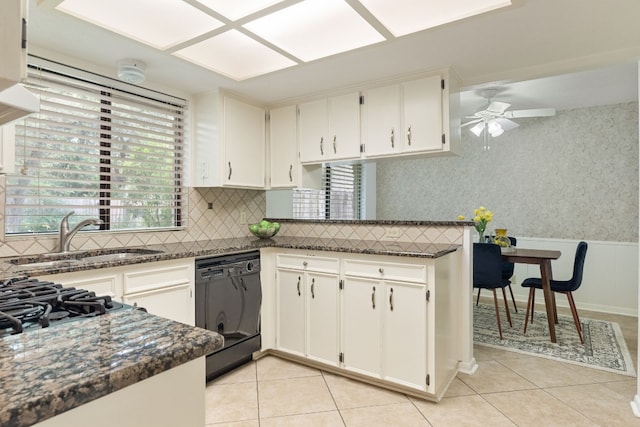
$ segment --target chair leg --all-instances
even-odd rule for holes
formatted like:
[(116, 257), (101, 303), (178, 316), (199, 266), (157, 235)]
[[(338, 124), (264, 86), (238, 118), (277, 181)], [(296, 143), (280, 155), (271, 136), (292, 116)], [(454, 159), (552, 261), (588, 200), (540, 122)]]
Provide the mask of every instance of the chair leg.
[(507, 299), (505, 289), (503, 286), (502, 290), (504, 303), (505, 305), (505, 311), (507, 316), (508, 322), (510, 327), (512, 327), (512, 323), (510, 315), (510, 311), (509, 311)]
[(517, 314), (518, 312), (518, 311), (515, 300), (511, 285), (510, 284), (508, 285), (511, 296), (512, 301), (514, 306), (514, 310)]
[(503, 338), (501, 326), (499, 311), (496, 289), (492, 289), (493, 292), (495, 309), (497, 322), (499, 333), (500, 339), (502, 340)]
[(478, 288), (477, 300), (476, 301), (476, 306), (478, 306), (480, 296), (481, 288)]
[(571, 292), (566, 292), (566, 293), (572, 314), (574, 321), (580, 340), (581, 344), (584, 344), (581, 325), (575, 304), (573, 297)]
[[(523, 333), (526, 334), (528, 324), (529, 320), (529, 314), (531, 310), (532, 315), (533, 313), (533, 307), (535, 292), (535, 288), (530, 288), (527, 304), (525, 319), (524, 329)], [(531, 316), (531, 320), (533, 323), (533, 315)]]
[(535, 304), (535, 288), (531, 288), (530, 292), (532, 292), (531, 299), (531, 307), (530, 320), (532, 324), (534, 320), (534, 314), (535, 308), (534, 310)]

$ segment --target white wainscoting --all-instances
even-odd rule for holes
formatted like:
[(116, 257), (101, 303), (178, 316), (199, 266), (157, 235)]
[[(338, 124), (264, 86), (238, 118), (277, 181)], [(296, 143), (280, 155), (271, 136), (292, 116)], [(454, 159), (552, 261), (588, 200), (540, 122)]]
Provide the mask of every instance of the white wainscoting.
[[(587, 241), (588, 247), (585, 263), (583, 281), (579, 290), (573, 294), (578, 310), (583, 309), (618, 314), (638, 316), (638, 244), (625, 242)], [(558, 250), (563, 253), (558, 260), (552, 261), (553, 278), (560, 280), (568, 280), (572, 274), (577, 240), (546, 239), (517, 237), (517, 246), (524, 248)], [(520, 286), (523, 280), (529, 277), (540, 277), (539, 267), (535, 265), (516, 264), (512, 284), (516, 300), (523, 302), (518, 305), (525, 309), (528, 295), (528, 291)], [(558, 306), (568, 307), (566, 297), (560, 294), (556, 297)], [(535, 302), (543, 304), (542, 292), (537, 292)]]

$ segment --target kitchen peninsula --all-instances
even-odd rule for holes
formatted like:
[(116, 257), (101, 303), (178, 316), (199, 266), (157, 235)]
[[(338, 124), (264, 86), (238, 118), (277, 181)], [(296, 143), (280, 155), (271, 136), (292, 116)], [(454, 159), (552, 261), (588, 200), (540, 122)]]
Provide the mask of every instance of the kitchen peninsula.
[[(472, 373), (476, 368), (472, 350), (470, 269), (469, 265), (470, 223), (457, 221), (430, 222), (322, 221), (281, 220), (281, 231), (275, 238), (262, 240), (250, 237), (153, 245), (144, 247), (158, 252), (134, 258), (74, 265), (70, 267), (56, 266), (29, 268), (7, 262), (2, 263), (3, 278), (25, 275), (39, 277), (60, 273), (71, 274), (164, 261), (232, 253), (260, 249), (263, 258), (261, 276), (264, 293), (262, 316), (263, 354), (273, 354), (432, 400), (439, 400), (458, 371)], [(150, 349), (144, 345), (143, 334), (134, 339), (127, 339), (126, 322), (121, 317), (96, 319), (77, 328), (72, 323), (0, 339), (0, 384), (7, 395), (0, 399), (0, 424), (5, 425), (2, 417), (17, 413), (29, 414), (28, 421), (6, 425), (27, 426), (54, 414), (40, 413), (28, 406), (39, 402), (59, 413), (86, 402), (70, 398), (72, 391), (87, 391), (79, 380), (87, 381), (88, 391), (97, 388), (104, 395), (146, 378), (189, 358), (198, 358), (218, 347), (208, 332), (146, 314), (134, 312), (136, 319), (148, 326), (148, 336), (153, 344)], [(379, 373), (358, 364), (356, 355), (343, 338), (351, 335), (341, 333), (344, 327), (357, 331), (357, 325), (336, 323), (334, 331), (343, 337), (334, 343), (341, 351), (333, 353), (334, 363), (320, 357), (307, 357), (304, 350), (297, 353), (282, 346), (278, 320), (288, 315), (279, 299), (277, 277), (285, 279), (280, 273), (295, 271), (291, 262), (306, 261), (311, 269), (303, 272), (309, 279), (309, 287), (305, 292), (311, 297), (320, 295), (321, 284), (311, 288), (314, 278), (332, 276), (325, 272), (312, 271), (317, 260), (329, 261), (335, 277), (344, 281), (346, 292), (363, 283), (367, 286), (366, 299), (371, 302), (368, 285), (378, 282), (376, 302), (381, 309), (390, 298), (384, 293), (393, 290), (394, 313), (403, 313), (400, 308), (407, 290), (419, 292), (424, 300), (431, 299), (423, 314), (424, 328), (433, 328), (417, 355), (426, 359), (418, 362), (426, 374), (419, 387), (404, 378), (402, 372), (395, 377)], [(15, 371), (22, 368), (19, 349), (39, 349), (50, 340), (60, 341), (65, 335), (77, 339), (112, 343), (110, 356), (96, 351), (97, 365), (66, 372), (83, 364), (58, 365), (43, 357), (31, 359), (33, 377), (21, 378)], [(117, 357), (129, 351), (126, 346), (119, 347), (116, 335), (124, 333), (122, 343), (139, 344), (149, 353), (140, 360), (148, 365), (128, 365), (130, 375), (107, 375), (110, 366), (118, 366)], [(58, 388), (39, 376), (37, 365), (60, 367), (48, 375), (70, 375), (67, 386)], [(101, 372), (116, 383), (102, 382), (93, 375)], [(339, 310), (335, 322), (352, 317)], [(41, 390), (50, 390), (50, 400), (42, 400)], [(386, 274), (382, 277), (372, 277), (382, 268)], [(405, 335), (397, 335), (401, 345)], [(339, 361), (340, 353), (345, 354), (343, 362)], [(31, 402), (24, 395), (35, 396)], [(380, 337), (385, 343), (390, 338)], [(391, 372), (389, 365), (384, 372)]]

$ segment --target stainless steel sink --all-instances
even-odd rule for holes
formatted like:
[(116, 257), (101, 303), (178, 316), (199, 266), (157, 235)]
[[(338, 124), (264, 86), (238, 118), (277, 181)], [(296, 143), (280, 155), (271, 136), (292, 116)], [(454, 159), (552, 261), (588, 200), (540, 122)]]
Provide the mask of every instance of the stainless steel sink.
[(120, 252), (90, 256), (81, 258), (81, 261), (86, 262), (106, 262), (115, 261), (134, 258), (155, 253), (159, 253), (159, 251), (149, 253), (129, 252)]
[(90, 263), (110, 262), (115, 261), (130, 259), (143, 256), (162, 253), (162, 251), (156, 250), (137, 248), (116, 248), (112, 249), (104, 249), (88, 251), (80, 251), (65, 253), (59, 253), (45, 254), (35, 257), (26, 257), (16, 258), (9, 260), (10, 263), (28, 268), (61, 268), (75, 266)]

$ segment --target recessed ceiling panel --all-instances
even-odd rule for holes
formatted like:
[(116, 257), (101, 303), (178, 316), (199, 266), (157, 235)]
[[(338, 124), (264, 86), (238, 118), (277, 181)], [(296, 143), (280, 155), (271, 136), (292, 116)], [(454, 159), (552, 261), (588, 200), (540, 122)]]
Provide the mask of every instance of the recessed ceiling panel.
[(397, 37), (424, 30), (503, 7), (511, 5), (511, 0), (443, 0), (435, 1), (413, 0), (359, 0), (393, 35)]
[(107, 29), (149, 45), (158, 49), (164, 49), (185, 41), (222, 26), (221, 22), (196, 8), (180, 0), (64, 0), (55, 8), (59, 10)]
[(283, 1), (283, 0), (214, 0), (197, 0), (198, 2), (219, 13), (229, 19), (233, 21), (241, 18)]
[(267, 47), (236, 30), (231, 30), (175, 52), (174, 55), (226, 76), (238, 81), (264, 74), (296, 65), (294, 61)]
[(385, 38), (370, 25), (343, 0), (306, 0), (248, 23), (244, 27), (273, 44), (306, 62), (380, 42)]

